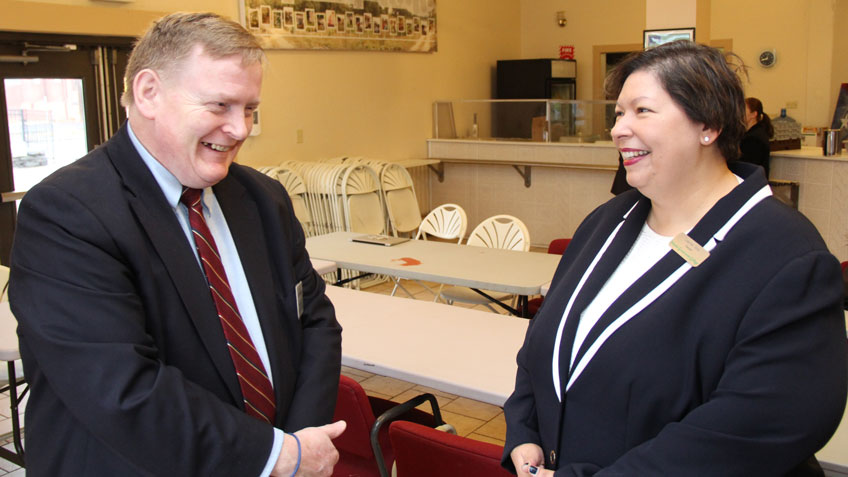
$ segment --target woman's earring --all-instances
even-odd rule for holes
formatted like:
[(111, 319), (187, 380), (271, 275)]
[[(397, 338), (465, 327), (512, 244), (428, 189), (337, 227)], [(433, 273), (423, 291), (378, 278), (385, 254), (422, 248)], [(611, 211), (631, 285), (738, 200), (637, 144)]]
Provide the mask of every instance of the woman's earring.
[(709, 136), (704, 136), (704, 141), (707, 142), (710, 140)]

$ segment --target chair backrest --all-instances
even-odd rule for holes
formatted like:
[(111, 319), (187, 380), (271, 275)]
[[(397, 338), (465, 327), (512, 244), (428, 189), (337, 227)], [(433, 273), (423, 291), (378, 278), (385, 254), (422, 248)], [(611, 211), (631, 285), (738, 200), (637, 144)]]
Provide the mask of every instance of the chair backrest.
[(559, 238), (557, 239), (553, 239), (550, 243), (547, 252), (549, 254), (553, 254), (562, 255), (565, 251), (570, 243), (571, 239), (569, 238)]
[(524, 223), (517, 218), (509, 215), (497, 215), (488, 218), (481, 222), (470, 234), (467, 243), (468, 245), (519, 251), (528, 251), (530, 247), (530, 238), (529, 231)]
[(343, 176), (341, 186), (347, 230), (349, 231), (370, 234), (385, 234), (385, 224), (382, 201), (380, 195), (379, 181), (376, 175), (370, 167), (363, 165), (357, 165), (347, 170)]
[(333, 422), (340, 420), (345, 420), (347, 424), (345, 432), (340, 436), (333, 440), (334, 444), (340, 452), (347, 452), (362, 457), (372, 459), (373, 453), (369, 439), (370, 432), (375, 420), (372, 408), (367, 395), (361, 386), (354, 380), (341, 374), (337, 400)]
[(312, 224), (313, 222), (311, 213), (306, 201), (307, 189), (301, 176), (295, 170), (280, 166), (272, 169), (275, 178), (283, 185), (289, 195), (292, 202), (292, 206), (297, 219), (301, 224), (307, 237), (312, 236)]
[(463, 208), (456, 204), (449, 203), (443, 204), (435, 208), (426, 215), (420, 224), (416, 239), (425, 239), (429, 235), (445, 239), (458, 239), (457, 243), (461, 243), (464, 237), (467, 227), (467, 215)]
[(493, 444), (474, 440), (440, 431), (410, 422), (396, 421), (390, 425), (389, 434), (395, 454), (395, 460), (397, 468), (397, 477), (420, 477), (443, 476), (482, 477), (506, 477), (512, 475), (499, 465), (504, 447)]
[(421, 214), (414, 188), (412, 179), (405, 167), (398, 164), (387, 164), (382, 170), (380, 177), (381, 186), (384, 196), (388, 215), (393, 235), (410, 232), (416, 229), (421, 222)]

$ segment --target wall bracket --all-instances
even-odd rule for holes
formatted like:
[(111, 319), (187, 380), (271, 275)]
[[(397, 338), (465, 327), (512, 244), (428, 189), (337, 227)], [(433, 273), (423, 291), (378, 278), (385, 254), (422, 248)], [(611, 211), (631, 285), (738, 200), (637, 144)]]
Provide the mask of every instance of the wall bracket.
[(444, 163), (440, 162), (435, 166), (431, 164), (428, 164), (427, 167), (436, 174), (440, 183), (444, 182), (444, 176), (445, 178), (444, 169)]
[(524, 178), (524, 184), (526, 188), (531, 188), (531, 166), (527, 165), (523, 166), (523, 173), (521, 169), (522, 166), (514, 165), (513, 164), (513, 168)]

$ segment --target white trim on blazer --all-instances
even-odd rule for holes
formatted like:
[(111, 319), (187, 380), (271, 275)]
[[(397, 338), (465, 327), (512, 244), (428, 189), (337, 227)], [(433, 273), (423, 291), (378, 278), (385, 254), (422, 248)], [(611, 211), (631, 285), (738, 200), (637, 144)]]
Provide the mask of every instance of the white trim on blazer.
[[(688, 271), (693, 267), (689, 264), (685, 263), (661, 283), (610, 324), (596, 339), (577, 363), (572, 363), (572, 368), (566, 388), (567, 392), (606, 340), (625, 323), (648, 306), (671, 287)], [(623, 217), (621, 221), (612, 232), (591, 263), (581, 278), (568, 302), (557, 330), (552, 359), (552, 375), (554, 387), (557, 397), (561, 401), (559, 358), (562, 335), (566, 319), (575, 300), (589, 276), (617, 234), (627, 217), (636, 205), (634, 204)], [(751, 197), (710, 239), (704, 247), (707, 251), (711, 251), (726, 235), (735, 224), (756, 205), (764, 199), (772, 195), (770, 187), (766, 185)]]

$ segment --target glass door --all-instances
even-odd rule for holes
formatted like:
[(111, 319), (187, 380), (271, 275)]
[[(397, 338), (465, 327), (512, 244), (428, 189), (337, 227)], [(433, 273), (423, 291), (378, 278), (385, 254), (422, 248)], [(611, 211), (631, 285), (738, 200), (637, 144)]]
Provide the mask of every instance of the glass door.
[(79, 78), (4, 78), (3, 90), (5, 94), (6, 112), (12, 161), (12, 182), (16, 191), (26, 191), (59, 168), (86, 154), (89, 149), (86, 127), (83, 80)]
[(55, 170), (74, 161), (110, 137), (125, 118), (124, 110), (118, 105), (118, 97), (123, 88), (122, 80), (131, 39), (110, 39), (119, 46), (98, 44), (104, 39), (32, 34), (12, 34), (0, 32), (0, 191), (2, 198), (0, 205), (0, 263), (7, 263), (13, 235), (17, 203), (25, 192)]

